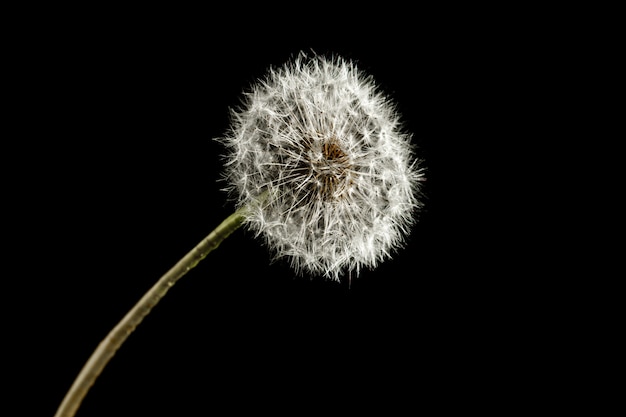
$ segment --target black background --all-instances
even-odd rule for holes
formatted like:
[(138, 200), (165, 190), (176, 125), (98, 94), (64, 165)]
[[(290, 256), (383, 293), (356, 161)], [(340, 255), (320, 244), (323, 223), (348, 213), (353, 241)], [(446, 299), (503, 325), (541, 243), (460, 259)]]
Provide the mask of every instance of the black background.
[(548, 45), (535, 50), (534, 30), (503, 15), (498, 23), (483, 17), (482, 11), (392, 11), (387, 16), (370, 10), (346, 23), (347, 18), (321, 12), (307, 20), (283, 19), (222, 22), (223, 14), (209, 13), (204, 21), (173, 17), (162, 9), (157, 18), (148, 12), (126, 19), (121, 11), (109, 19), (95, 13), (37, 34), (20, 62), (24, 92), (16, 105), (32, 109), (20, 137), (25, 161), (10, 174), (23, 180), (15, 187), (20, 237), (13, 240), (15, 275), (25, 311), (36, 313), (20, 330), (15, 347), (28, 354), (26, 378), (15, 384), (34, 395), (24, 408), (42, 407), (51, 416), (92, 351), (151, 285), (234, 209), (217, 181), (222, 171), (221, 146), (213, 140), (228, 129), (228, 108), (238, 104), (243, 91), (272, 65), (280, 65), (302, 50), (351, 58), (394, 100), (426, 166), (425, 207), (404, 248), (374, 271), (365, 271), (349, 285), (312, 277), (298, 277), (283, 263), (270, 264), (268, 250), (246, 230), (239, 230), (175, 285), (112, 359), (82, 404), (77, 416), (204, 415), (247, 410), (290, 413), (369, 410), (414, 412), (421, 405), (481, 409), (495, 406), (487, 398), (509, 398), (520, 394), (503, 380), (530, 372), (539, 345), (523, 337), (535, 326), (537, 311), (545, 309), (537, 277), (529, 272), (528, 260), (545, 256), (538, 247), (526, 247), (520, 255), (518, 233), (526, 222), (507, 208), (525, 204), (514, 197), (526, 191), (517, 179), (531, 174), (511, 168), (527, 143), (528, 119), (542, 115), (522, 104), (534, 96), (539, 72), (545, 74)]

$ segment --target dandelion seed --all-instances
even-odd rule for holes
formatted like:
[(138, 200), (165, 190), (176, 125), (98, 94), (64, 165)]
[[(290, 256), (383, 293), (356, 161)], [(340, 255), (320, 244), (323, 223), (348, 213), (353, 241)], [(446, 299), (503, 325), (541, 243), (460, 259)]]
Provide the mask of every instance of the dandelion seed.
[[(379, 91), (372, 78), (359, 70), (354, 63), (338, 57), (329, 58), (301, 53), (282, 67), (270, 69), (267, 75), (246, 93), (241, 107), (232, 111), (231, 129), (220, 141), (227, 149), (225, 179), (238, 207), (252, 206), (246, 217), (245, 226), (264, 239), (276, 259), (285, 257), (299, 274), (305, 272), (337, 280), (346, 273), (356, 276), (362, 268), (374, 268), (404, 244), (421, 204), (418, 197), (424, 173), (421, 160), (414, 155), (410, 134), (403, 132), (399, 116), (392, 102)], [(255, 204), (261, 195), (267, 195), (262, 204)]]

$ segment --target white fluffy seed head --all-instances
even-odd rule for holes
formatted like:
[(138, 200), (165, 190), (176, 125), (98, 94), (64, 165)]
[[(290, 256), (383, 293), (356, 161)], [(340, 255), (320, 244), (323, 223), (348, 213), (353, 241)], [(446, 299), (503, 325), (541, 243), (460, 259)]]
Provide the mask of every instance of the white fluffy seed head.
[(225, 180), (239, 207), (250, 206), (245, 225), (258, 236), (262, 236), (276, 258), (286, 258), (298, 273), (306, 272), (337, 280), (347, 272), (358, 274), (361, 267), (374, 268), (403, 245), (421, 205), (418, 198), (424, 173), (420, 160), (414, 154), (409, 134), (402, 132), (399, 116), (390, 100), (379, 92), (371, 77), (365, 75), (351, 62), (338, 57), (329, 58), (301, 53), (282, 67), (270, 69), (267, 75), (246, 93), (241, 107), (232, 111), (231, 129), (220, 140), (226, 147)]

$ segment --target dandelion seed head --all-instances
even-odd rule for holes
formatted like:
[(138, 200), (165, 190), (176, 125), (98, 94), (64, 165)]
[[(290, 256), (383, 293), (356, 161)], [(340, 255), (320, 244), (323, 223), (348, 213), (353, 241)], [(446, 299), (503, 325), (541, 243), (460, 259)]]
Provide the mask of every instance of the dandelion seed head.
[(301, 53), (281, 67), (273, 68), (244, 95), (242, 105), (231, 112), (231, 127), (225, 136), (219, 139), (226, 147), (224, 178), (228, 185), (227, 189), (238, 205), (250, 207), (245, 222), (246, 226), (265, 241), (275, 259), (286, 258), (295, 271), (337, 280), (347, 272), (356, 277), (362, 268), (374, 268), (403, 246), (422, 204), (418, 198), (424, 173), (421, 160), (415, 156), (410, 134), (403, 131), (399, 115), (390, 99), (381, 93), (371, 77), (360, 71), (353, 62), (337, 57), (329, 58)]

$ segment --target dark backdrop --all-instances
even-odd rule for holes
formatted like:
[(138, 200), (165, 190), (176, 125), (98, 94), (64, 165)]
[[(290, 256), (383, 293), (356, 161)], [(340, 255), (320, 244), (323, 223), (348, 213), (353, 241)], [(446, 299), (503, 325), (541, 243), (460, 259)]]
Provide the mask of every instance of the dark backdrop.
[[(394, 408), (415, 411), (420, 405), (490, 404), (485, 396), (512, 394), (497, 382), (516, 374), (531, 361), (517, 350), (533, 351), (520, 336), (540, 299), (525, 299), (533, 282), (508, 242), (524, 221), (504, 214), (512, 183), (504, 173), (515, 158), (510, 145), (523, 147), (524, 125), (519, 121), (518, 98), (531, 94), (534, 65), (521, 58), (527, 54), (527, 32), (511, 33), (502, 25), (472, 23), (461, 14), (414, 15), (414, 19), (391, 21), (374, 13), (348, 28), (328, 20), (323, 26), (275, 21), (236, 36), (233, 21), (218, 29), (219, 15), (212, 14), (204, 24), (164, 20), (134, 24), (88, 19), (36, 36), (25, 70), (29, 97), (38, 117), (28, 120), (22, 140), (27, 161), (21, 168), (32, 184), (19, 188), (20, 199), (28, 199), (27, 210), (21, 210), (22, 239), (13, 244), (25, 255), (15, 279), (29, 283), (24, 291), (37, 314), (26, 331), (35, 342), (23, 343), (36, 376), (37, 403), (51, 416), (82, 366), (104, 336), (162, 274), (233, 211), (217, 180), (222, 170), (220, 145), (212, 140), (228, 128), (228, 108), (239, 103), (241, 92), (273, 65), (280, 65), (301, 50), (338, 54), (356, 61), (396, 103), (426, 165), (425, 206), (405, 248), (374, 271), (365, 271), (349, 285), (312, 277), (298, 277), (283, 263), (270, 264), (268, 251), (246, 230), (238, 230), (176, 285), (123, 345), (87, 396), (77, 416), (208, 415), (223, 410), (285, 411), (376, 410), (391, 416)], [(34, 385), (30, 379), (21, 384), (27, 392)], [(541, 256), (528, 247), (528, 257)]]

